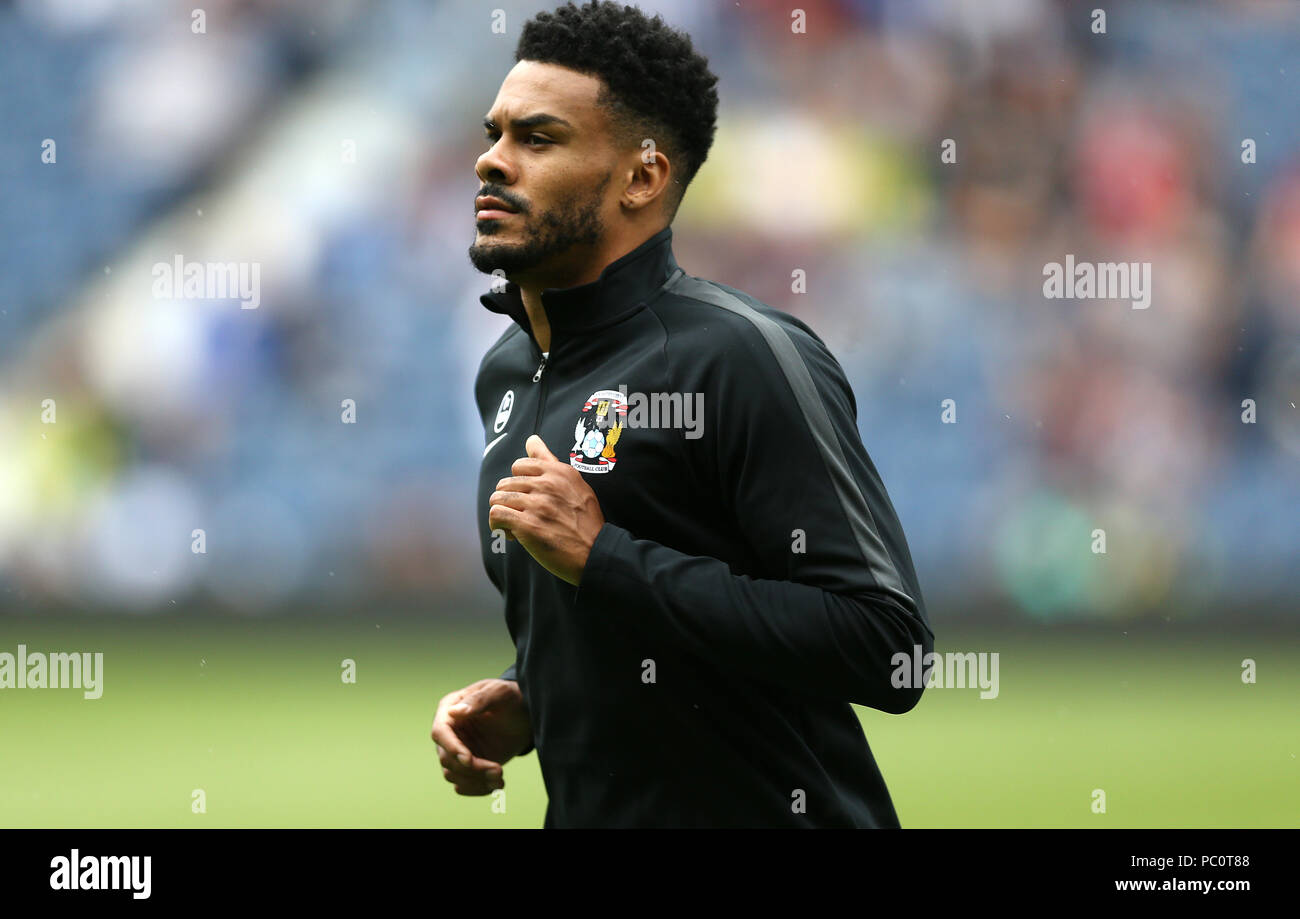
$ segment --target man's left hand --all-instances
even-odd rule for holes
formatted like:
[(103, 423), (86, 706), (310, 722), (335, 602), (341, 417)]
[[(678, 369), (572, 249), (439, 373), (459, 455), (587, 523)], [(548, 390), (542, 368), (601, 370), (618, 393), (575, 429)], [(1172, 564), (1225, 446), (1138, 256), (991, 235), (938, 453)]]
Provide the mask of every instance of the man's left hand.
[(527, 455), (513, 462), (510, 476), (500, 480), (489, 500), (489, 527), (506, 530), (507, 538), (515, 539), (546, 569), (569, 584), (578, 585), (592, 547), (605, 521), (595, 494), (577, 469), (555, 457), (535, 433), (526, 440)]

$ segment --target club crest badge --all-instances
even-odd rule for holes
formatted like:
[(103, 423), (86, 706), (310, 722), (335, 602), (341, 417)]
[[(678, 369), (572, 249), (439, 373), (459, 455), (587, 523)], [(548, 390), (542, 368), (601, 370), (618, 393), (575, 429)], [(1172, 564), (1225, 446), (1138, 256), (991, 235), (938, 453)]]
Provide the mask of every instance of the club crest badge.
[(622, 393), (614, 389), (594, 392), (585, 402), (574, 432), (575, 441), (570, 450), (570, 464), (581, 472), (594, 473), (609, 473), (616, 464), (615, 447), (626, 423), (627, 405)]

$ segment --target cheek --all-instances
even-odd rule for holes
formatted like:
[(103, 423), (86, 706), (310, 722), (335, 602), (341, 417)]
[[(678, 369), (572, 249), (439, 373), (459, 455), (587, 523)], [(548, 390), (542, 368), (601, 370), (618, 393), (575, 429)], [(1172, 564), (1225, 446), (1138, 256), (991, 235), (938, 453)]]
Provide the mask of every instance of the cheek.
[(612, 179), (606, 181), (606, 172), (581, 161), (574, 163), (547, 163), (544, 172), (540, 168), (530, 177), (532, 190), (528, 199), (531, 214), (539, 214), (548, 212), (598, 209), (603, 212), (609, 209)]

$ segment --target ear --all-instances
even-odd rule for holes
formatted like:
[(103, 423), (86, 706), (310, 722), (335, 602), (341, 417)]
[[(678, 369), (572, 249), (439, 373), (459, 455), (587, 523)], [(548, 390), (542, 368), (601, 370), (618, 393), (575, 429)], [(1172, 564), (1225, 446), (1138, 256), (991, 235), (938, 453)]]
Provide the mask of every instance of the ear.
[(658, 202), (663, 203), (667, 196), (672, 175), (671, 163), (667, 157), (657, 146), (654, 138), (645, 138), (633, 155), (628, 183), (623, 195), (622, 205), (632, 210), (640, 210)]

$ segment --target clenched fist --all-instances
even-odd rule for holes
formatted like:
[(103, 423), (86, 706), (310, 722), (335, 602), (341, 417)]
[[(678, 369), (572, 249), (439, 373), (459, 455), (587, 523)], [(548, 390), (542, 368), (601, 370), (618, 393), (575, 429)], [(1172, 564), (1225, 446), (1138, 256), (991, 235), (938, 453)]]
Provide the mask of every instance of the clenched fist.
[(516, 681), (486, 678), (445, 696), (439, 703), (431, 731), (446, 780), (454, 785), (459, 795), (485, 795), (504, 786), (502, 764), (527, 749), (532, 741), (532, 730), (527, 709)]
[(539, 564), (564, 581), (578, 586), (593, 544), (605, 523), (596, 495), (578, 471), (552, 454), (538, 435), (533, 434), (526, 441), (527, 456), (513, 462), (510, 476), (500, 480), (489, 500), (489, 527), (505, 530), (507, 537), (517, 540)]

